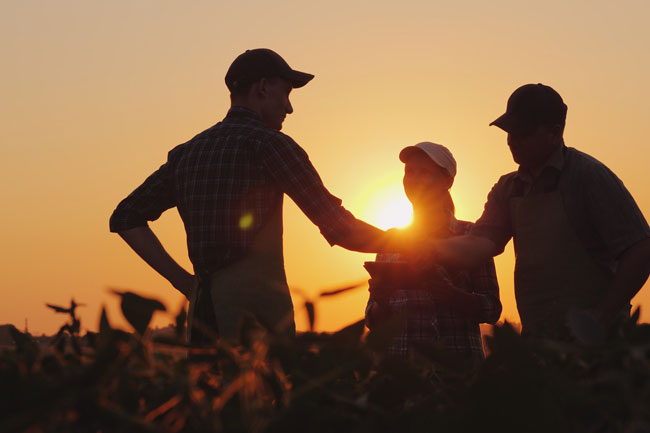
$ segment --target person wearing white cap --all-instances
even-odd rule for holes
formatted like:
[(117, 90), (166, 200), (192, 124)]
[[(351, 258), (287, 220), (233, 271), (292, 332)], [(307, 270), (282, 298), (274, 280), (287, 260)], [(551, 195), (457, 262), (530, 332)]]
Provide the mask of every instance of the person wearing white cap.
[[(416, 351), (431, 355), (435, 344), (473, 361), (484, 358), (479, 323), (495, 323), (500, 316), (501, 306), (494, 264), (492, 258), (468, 271), (455, 271), (436, 266), (429, 271), (415, 273), (404, 254), (394, 253), (378, 253), (376, 262), (365, 264), (371, 274), (369, 299), (366, 309), (366, 323), (371, 331), (391, 317), (403, 317), (402, 330), (389, 347), (389, 355), (406, 359)], [(404, 230), (404, 236), (413, 239), (414, 248), (423, 241), (461, 235), (468, 232), (473, 224), (455, 219), (455, 207), (449, 191), (453, 183), (457, 170), (456, 162), (450, 151), (442, 145), (430, 142), (422, 142), (403, 149), (398, 156), (405, 165), (403, 182), (406, 195), (413, 205), (413, 223)]]

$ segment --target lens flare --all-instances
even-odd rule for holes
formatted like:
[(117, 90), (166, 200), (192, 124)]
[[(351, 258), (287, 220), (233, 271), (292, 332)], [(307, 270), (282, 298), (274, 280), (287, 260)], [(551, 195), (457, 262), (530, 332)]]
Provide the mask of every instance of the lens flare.
[(252, 213), (248, 212), (247, 212), (240, 217), (239, 222), (239, 228), (242, 230), (246, 230), (252, 227), (254, 220)]

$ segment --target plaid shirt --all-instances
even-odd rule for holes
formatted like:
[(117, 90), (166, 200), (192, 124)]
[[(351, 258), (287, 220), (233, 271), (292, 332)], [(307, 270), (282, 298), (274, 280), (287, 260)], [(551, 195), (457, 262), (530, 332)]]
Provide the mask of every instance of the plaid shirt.
[(232, 107), (224, 120), (170, 151), (166, 162), (118, 205), (110, 220), (110, 231), (118, 232), (145, 225), (149, 221), (154, 221), (167, 209), (176, 206), (185, 226), (189, 255), (197, 274), (209, 274), (243, 258), (257, 233), (278, 206), (282, 206), (283, 194), (288, 194), (313, 223), (317, 225), (328, 242), (333, 245), (347, 234), (356, 219), (341, 206), (341, 201), (328, 192), (304, 150), (290, 137), (266, 126), (255, 112), (242, 107)]
[[(436, 279), (443, 278), (448, 279), (454, 286), (471, 294), (479, 300), (481, 307), (479, 317), (467, 317), (451, 305), (436, 303), (431, 290), (423, 289), (401, 289), (392, 291), (388, 299), (388, 306), (391, 314), (404, 313), (406, 321), (401, 333), (394, 339), (389, 348), (390, 356), (405, 357), (418, 347), (432, 346), (437, 344), (453, 352), (464, 354), (482, 359), (484, 356), (479, 323), (495, 323), (500, 316), (502, 307), (499, 298), (499, 290), (494, 263), (492, 259), (473, 270), (449, 272), (438, 265)], [(452, 235), (461, 235), (469, 233), (473, 224), (469, 222), (457, 220), (451, 216), (449, 229)], [(379, 262), (389, 262), (400, 261), (400, 254), (379, 253), (375, 260)], [(377, 301), (372, 288), (366, 310), (366, 319), (370, 310)], [(435, 278), (430, 285), (435, 285)], [(371, 323), (366, 321), (370, 328)]]

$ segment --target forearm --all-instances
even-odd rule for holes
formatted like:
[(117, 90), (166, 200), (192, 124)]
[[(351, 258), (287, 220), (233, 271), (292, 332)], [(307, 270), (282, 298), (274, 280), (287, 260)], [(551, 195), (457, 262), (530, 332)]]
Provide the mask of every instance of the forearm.
[(185, 295), (189, 297), (189, 290), (193, 283), (193, 276), (179, 265), (166, 251), (155, 234), (154, 234), (148, 226), (144, 226), (122, 231), (118, 233), (125, 241), (142, 259), (180, 291)]
[(432, 250), (432, 260), (439, 264), (449, 266), (466, 269), (476, 267), (490, 259), (499, 252), (495, 244), (487, 238), (469, 235), (464, 235), (435, 241), (431, 246)]
[(353, 251), (370, 253), (385, 252), (391, 249), (391, 244), (396, 242), (395, 236), (389, 233), (360, 220), (356, 220), (352, 229), (348, 232), (346, 236), (338, 240), (336, 244), (346, 249)]
[(626, 306), (646, 282), (650, 273), (650, 238), (641, 241), (634, 245), (625, 252), (619, 261), (617, 269), (612, 282), (608, 290), (603, 299), (596, 308), (596, 314), (605, 321), (616, 315), (620, 310)]

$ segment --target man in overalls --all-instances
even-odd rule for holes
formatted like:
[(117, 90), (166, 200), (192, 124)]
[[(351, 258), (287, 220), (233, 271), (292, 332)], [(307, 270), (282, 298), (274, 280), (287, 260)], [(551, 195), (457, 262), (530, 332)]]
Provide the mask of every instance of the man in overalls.
[(605, 324), (621, 314), (629, 313), (631, 299), (645, 283), (650, 270), (650, 228), (634, 200), (621, 181), (606, 166), (587, 154), (566, 146), (563, 137), (567, 107), (558, 93), (550, 87), (540, 84), (527, 84), (517, 89), (508, 100), (506, 112), (492, 123), (508, 133), (507, 142), (518, 170), (501, 177), (489, 194), (484, 211), (469, 235), (439, 242), (429, 252), (429, 260), (465, 266), (469, 266), (501, 253), (509, 240), (513, 237), (516, 256), (515, 275), (515, 293), (524, 335), (563, 339), (572, 338), (566, 325), (567, 314), (572, 310), (587, 312), (598, 323)]
[[(317, 225), (328, 242), (356, 251), (377, 252), (386, 236), (385, 232), (357, 220), (341, 206), (341, 201), (327, 191), (304, 150), (288, 136), (280, 132), (285, 116), (294, 112), (289, 99), (290, 90), (306, 85), (314, 75), (294, 70), (276, 53), (267, 49), (247, 50), (235, 59), (224, 78), (231, 93), (231, 107), (225, 119), (169, 152), (167, 161), (116, 207), (110, 221), (110, 231), (119, 233), (132, 249), (190, 300), (189, 321), (203, 326), (190, 326), (192, 343), (209, 343), (215, 335), (231, 339), (237, 338), (239, 325), (244, 315), (251, 314), (261, 323), (275, 332), (290, 335), (294, 333), (293, 308), (284, 270), (282, 234), (282, 210), (284, 193), (288, 194), (313, 223)], [(166, 209), (177, 207), (186, 229), (189, 256), (194, 268), (194, 275), (186, 271), (170, 257), (148, 225), (148, 221), (155, 221)]]

